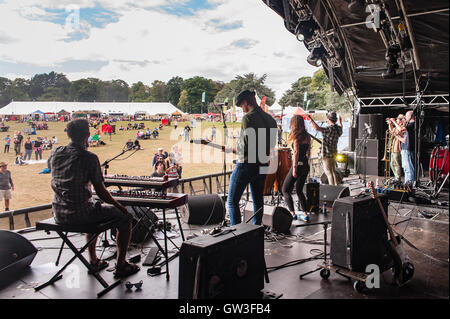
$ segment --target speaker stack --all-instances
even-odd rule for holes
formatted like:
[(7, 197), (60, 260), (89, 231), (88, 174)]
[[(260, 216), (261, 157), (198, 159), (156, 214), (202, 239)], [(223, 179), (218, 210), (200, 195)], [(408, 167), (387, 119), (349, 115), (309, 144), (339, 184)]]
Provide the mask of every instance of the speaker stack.
[[(383, 166), (380, 162), (383, 155), (384, 147), (385, 131), (383, 130), (384, 124), (384, 119), (383, 114), (359, 114), (358, 123), (358, 139), (355, 140), (355, 155), (356, 153), (355, 170), (355, 174), (364, 174), (364, 169), (366, 174), (367, 175), (383, 176)], [(369, 135), (366, 129), (369, 125), (371, 127)], [(367, 139), (365, 146), (363, 140), (365, 135)]]

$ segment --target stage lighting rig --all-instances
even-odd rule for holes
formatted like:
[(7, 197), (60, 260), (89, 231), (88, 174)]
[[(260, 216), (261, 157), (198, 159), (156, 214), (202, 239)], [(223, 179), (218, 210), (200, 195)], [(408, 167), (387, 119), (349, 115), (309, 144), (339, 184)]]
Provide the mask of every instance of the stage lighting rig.
[(305, 41), (309, 41), (312, 39), (315, 32), (318, 28), (318, 26), (312, 16), (307, 16), (309, 17), (302, 17), (296, 27), (295, 31), (296, 37), (300, 42)]
[(396, 75), (396, 71), (399, 67), (398, 60), (400, 52), (401, 54), (401, 49), (399, 44), (391, 44), (387, 49), (385, 56), (385, 57), (387, 61), (387, 66), (386, 64), (387, 70), (382, 73), (382, 77), (386, 79), (391, 78), (392, 78)]
[(307, 58), (307, 62), (311, 65), (316, 67), (320, 67), (322, 64), (322, 63), (321, 59), (325, 56), (326, 52), (326, 51), (323, 45), (321, 44), (317, 44), (319, 45), (314, 46), (311, 51), (309, 56)]

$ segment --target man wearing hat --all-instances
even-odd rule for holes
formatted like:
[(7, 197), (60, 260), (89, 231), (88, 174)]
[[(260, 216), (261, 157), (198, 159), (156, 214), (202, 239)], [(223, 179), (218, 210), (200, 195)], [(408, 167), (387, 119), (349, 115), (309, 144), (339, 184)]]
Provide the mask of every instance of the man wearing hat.
[(159, 147), (161, 148), (158, 148), (158, 153), (155, 154), (152, 163), (152, 167), (154, 167), (157, 161), (161, 161), (165, 162), (165, 161), (168, 157), (169, 156), (167, 152), (164, 152), (163, 148)]
[(309, 115), (308, 117), (310, 120), (312, 125), (315, 130), (321, 132), (323, 137), (322, 142), (322, 159), (325, 173), (328, 179), (329, 185), (338, 185), (338, 180), (336, 172), (336, 164), (337, 146), (339, 138), (343, 134), (342, 120), (339, 114), (339, 117), (336, 112), (328, 112), (327, 115), (327, 122), (329, 126), (325, 127), (320, 127)]
[(14, 185), (11, 177), (11, 173), (7, 168), (7, 164), (4, 162), (0, 162), (0, 201), (5, 200), (5, 211), (9, 211), (9, 205), (11, 197), (12, 199), (12, 195), (11, 191), (14, 190)]
[(231, 225), (235, 225), (241, 223), (241, 214), (239, 206), (239, 202), (246, 187), (250, 184), (250, 189), (252, 194), (254, 213), (252, 223), (258, 225), (262, 223), (264, 200), (264, 187), (266, 175), (268, 171), (269, 157), (276, 145), (277, 137), (277, 122), (257, 104), (254, 91), (245, 90), (238, 95), (236, 101), (236, 105), (241, 108), (245, 114), (241, 123), (241, 134), (236, 149), (232, 149), (238, 156), (237, 163), (230, 179), (227, 202)]

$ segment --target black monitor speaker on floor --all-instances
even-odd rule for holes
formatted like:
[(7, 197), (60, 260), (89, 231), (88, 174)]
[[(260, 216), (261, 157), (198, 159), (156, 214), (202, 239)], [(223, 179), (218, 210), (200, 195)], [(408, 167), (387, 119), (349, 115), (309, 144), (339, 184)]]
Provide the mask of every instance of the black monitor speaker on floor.
[(37, 250), (31, 242), (21, 235), (12, 231), (0, 230), (0, 286), (18, 278), (23, 270), (29, 266), (37, 254)]

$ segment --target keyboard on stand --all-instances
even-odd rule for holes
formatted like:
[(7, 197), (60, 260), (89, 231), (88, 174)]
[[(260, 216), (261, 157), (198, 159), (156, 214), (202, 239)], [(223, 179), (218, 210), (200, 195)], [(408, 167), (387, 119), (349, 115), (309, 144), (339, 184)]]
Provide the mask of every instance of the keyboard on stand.
[[(183, 205), (187, 203), (188, 194), (154, 192), (142, 190), (111, 190), (110, 193), (113, 198), (120, 203), (125, 206), (137, 206), (153, 208), (166, 209), (172, 209)], [(93, 192), (93, 198), (99, 200), (99, 197)]]
[(110, 186), (127, 187), (137, 187), (153, 189), (158, 190), (162, 190), (173, 187), (177, 186), (179, 180), (176, 178), (165, 180), (161, 177), (140, 176), (118, 175), (104, 175), (104, 183), (106, 187)]

